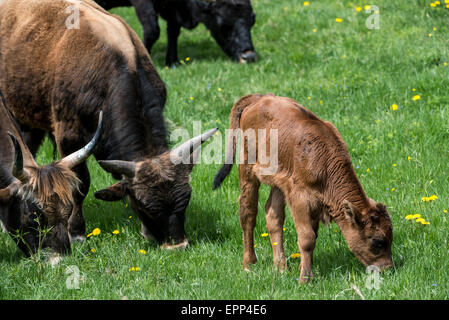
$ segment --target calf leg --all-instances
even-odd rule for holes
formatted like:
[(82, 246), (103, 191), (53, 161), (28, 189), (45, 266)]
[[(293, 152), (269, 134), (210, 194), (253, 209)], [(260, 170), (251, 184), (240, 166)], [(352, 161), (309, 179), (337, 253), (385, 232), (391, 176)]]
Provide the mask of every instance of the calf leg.
[(313, 251), (315, 247), (319, 223), (320, 222), (312, 217), (306, 200), (299, 197), (297, 197), (292, 204), (292, 213), (297, 231), (298, 237), (298, 246), (301, 254), (300, 273), (299, 283), (308, 283), (313, 277), (312, 269), (313, 259)]
[(243, 232), (243, 243), (244, 247), (243, 262), (243, 267), (245, 270), (249, 270), (249, 265), (257, 263), (257, 258), (254, 249), (254, 230), (256, 223), (256, 219), (258, 211), (258, 190), (260, 186), (260, 183), (256, 177), (248, 175), (243, 165), (240, 166), (240, 183), (241, 193), (239, 197), (239, 214), (240, 222)]
[(286, 262), (283, 244), (283, 228), (285, 217), (285, 199), (283, 194), (281, 190), (275, 187), (274, 186), (271, 190), (270, 194), (265, 206), (266, 214), (266, 225), (268, 230), (273, 251), (273, 258), (274, 264), (280, 271), (284, 271), (286, 268)]
[(144, 0), (129, 0), (134, 7), (138, 18), (142, 25), (143, 29), (144, 44), (149, 53), (153, 45), (156, 42), (160, 35), (160, 28), (158, 22), (158, 16), (153, 5), (152, 1)]

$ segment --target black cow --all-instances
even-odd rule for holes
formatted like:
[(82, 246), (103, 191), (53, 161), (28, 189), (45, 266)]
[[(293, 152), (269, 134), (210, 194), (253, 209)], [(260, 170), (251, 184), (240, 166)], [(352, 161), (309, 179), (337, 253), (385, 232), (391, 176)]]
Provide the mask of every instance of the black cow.
[(166, 57), (166, 65), (170, 66), (178, 62), (177, 47), (177, 41), (181, 27), (192, 29), (202, 22), (209, 29), (211, 34), (225, 53), (234, 60), (241, 63), (252, 62), (256, 60), (256, 56), (251, 37), (251, 29), (255, 22), (255, 15), (249, 0), (98, 0), (97, 3), (107, 9), (119, 6), (134, 6), (138, 17), (143, 27), (144, 33), (144, 43), (149, 52), (161, 33), (158, 23), (158, 14), (167, 21), (168, 45)]

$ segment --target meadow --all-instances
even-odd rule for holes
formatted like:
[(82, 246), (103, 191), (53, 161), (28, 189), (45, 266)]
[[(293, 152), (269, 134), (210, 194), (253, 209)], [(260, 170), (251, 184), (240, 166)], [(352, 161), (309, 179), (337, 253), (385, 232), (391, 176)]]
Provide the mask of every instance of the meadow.
[[(191, 175), (193, 192), (186, 216), (185, 228), (191, 245), (184, 251), (166, 251), (140, 236), (140, 222), (126, 202), (108, 203), (94, 199), (93, 193), (113, 183), (111, 176), (101, 169), (93, 158), (88, 159), (92, 182), (84, 210), (88, 233), (98, 228), (99, 234), (90, 236), (85, 242), (72, 244), (73, 254), (53, 268), (40, 260), (26, 259), (7, 234), (0, 234), (0, 299), (341, 299), (449, 299), (449, 179), (449, 37), (449, 11), (444, 3), (419, 0), (334, 1), (252, 0), (257, 19), (251, 35), (260, 60), (254, 64), (238, 65), (229, 60), (202, 25), (192, 31), (182, 30), (179, 42), (180, 66), (173, 69), (164, 67), (166, 43), (165, 22), (160, 18), (161, 36), (152, 51), (152, 58), (167, 87), (168, 97), (164, 113), (169, 131), (182, 127), (193, 133), (192, 121), (201, 121), (203, 129), (218, 127), (223, 134), (228, 127), (231, 107), (238, 98), (249, 93), (272, 93), (293, 98), (325, 120), (332, 121), (346, 142), (357, 174), (368, 196), (386, 204), (392, 219), (394, 232), (393, 249), (394, 269), (381, 274), (376, 286), (361, 263), (351, 254), (336, 224), (321, 226), (314, 255), (314, 280), (306, 285), (298, 285), (300, 259), (291, 254), (298, 253), (295, 226), (287, 209), (284, 240), (289, 270), (281, 274), (273, 268), (270, 239), (261, 235), (266, 233), (264, 205), (269, 193), (267, 185), (260, 189), (259, 212), (255, 236), (258, 262), (249, 273), (242, 270), (242, 234), (238, 217), (238, 171), (235, 166), (221, 188), (212, 192), (212, 182), (220, 164), (198, 164)], [(142, 29), (132, 8), (116, 8), (111, 11), (121, 15), (142, 38)], [(369, 16), (367, 4), (379, 7), (379, 29), (368, 29), (365, 23)], [(39, 163), (50, 163), (54, 151), (47, 139), (36, 157)], [(67, 286), (79, 270), (80, 280), (75, 289)], [(418, 213), (428, 224), (424, 224), (415, 218)]]

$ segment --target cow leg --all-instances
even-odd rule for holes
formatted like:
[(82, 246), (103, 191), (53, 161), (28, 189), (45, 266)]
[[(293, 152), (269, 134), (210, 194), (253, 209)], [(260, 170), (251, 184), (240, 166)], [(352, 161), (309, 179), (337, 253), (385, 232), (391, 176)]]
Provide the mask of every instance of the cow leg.
[(312, 269), (313, 259), (313, 253), (315, 246), (319, 224), (319, 220), (312, 218), (312, 217), (309, 211), (307, 200), (298, 195), (293, 198), (292, 208), (292, 212), (298, 236), (298, 246), (301, 254), (300, 273), (299, 283), (308, 283), (313, 277)]
[(35, 158), (39, 148), (41, 146), (42, 142), (45, 137), (46, 133), (44, 130), (31, 128), (27, 126), (23, 125), (19, 125), (22, 135), (23, 139), (33, 156)]
[(269, 233), (273, 252), (273, 261), (275, 266), (282, 272), (287, 268), (283, 244), (283, 228), (285, 217), (285, 199), (283, 194), (281, 190), (275, 187), (274, 186), (271, 190), (270, 194), (265, 206), (266, 214), (266, 223), (267, 229)]
[(243, 243), (244, 247), (243, 262), (243, 270), (249, 270), (249, 265), (257, 263), (257, 258), (254, 249), (254, 229), (256, 225), (256, 219), (258, 211), (258, 190), (260, 186), (260, 182), (255, 176), (248, 174), (249, 169), (242, 165), (240, 166), (240, 185), (241, 193), (239, 197), (239, 214), (240, 222), (243, 232)]
[(167, 21), (167, 27), (168, 43), (166, 57), (166, 64), (167, 66), (171, 66), (176, 64), (180, 62), (179, 61), (177, 51), (177, 43), (180, 32), (181, 27), (177, 22), (173, 21), (169, 20), (171, 21)]
[(129, 0), (134, 7), (138, 18), (143, 28), (143, 34), (145, 47), (147, 48), (148, 52), (150, 52), (153, 45), (158, 39), (160, 35), (160, 28), (158, 22), (158, 16), (153, 5), (152, 1), (144, 0)]
[[(80, 193), (76, 192), (74, 196), (74, 205), (68, 221), (68, 230), (71, 241), (84, 241), (86, 237), (85, 236), (86, 231), (85, 222), (83, 215), (83, 202), (89, 191), (90, 183), (90, 175), (86, 163), (81, 163), (81, 164), (71, 169), (81, 181), (80, 188)], [(71, 130), (66, 130), (62, 127), (58, 127), (54, 135), (56, 138), (58, 149), (62, 158), (80, 149), (86, 144), (84, 140), (74, 141), (72, 137), (65, 137), (64, 132), (74, 132)]]

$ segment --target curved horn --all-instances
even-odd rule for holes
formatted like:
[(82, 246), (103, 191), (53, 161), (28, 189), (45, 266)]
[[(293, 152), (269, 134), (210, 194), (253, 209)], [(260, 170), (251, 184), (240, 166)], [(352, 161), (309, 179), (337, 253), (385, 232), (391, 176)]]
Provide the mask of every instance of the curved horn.
[(95, 134), (91, 141), (85, 146), (81, 149), (65, 157), (59, 161), (59, 164), (67, 167), (71, 169), (71, 168), (75, 167), (85, 161), (92, 153), (98, 141), (101, 134), (102, 129), (103, 115), (103, 111), (100, 111), (99, 115), (99, 119), (97, 129)]
[(98, 161), (98, 162), (102, 168), (111, 173), (114, 173), (124, 175), (128, 177), (129, 178), (133, 178), (135, 175), (136, 167), (136, 163), (132, 162), (133, 161), (111, 160), (101, 160), (103, 161)]
[(14, 163), (12, 172), (13, 176), (22, 181), (24, 179), (23, 160), (23, 156), (21, 147), (17, 139), (10, 131), (7, 132), (12, 141), (14, 148), (15, 152), (14, 159)]
[(171, 151), (170, 155), (174, 158), (179, 157), (183, 158), (186, 157), (190, 157), (190, 156), (202, 143), (206, 141), (215, 134), (218, 130), (218, 128), (214, 128), (196, 137), (195, 137), (184, 143), (179, 146)]

